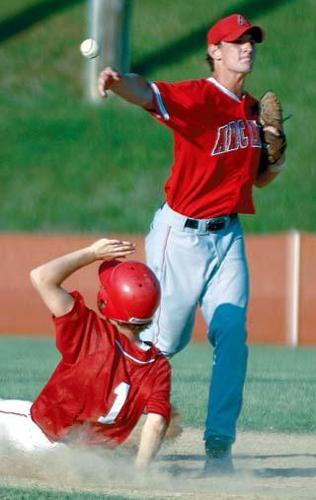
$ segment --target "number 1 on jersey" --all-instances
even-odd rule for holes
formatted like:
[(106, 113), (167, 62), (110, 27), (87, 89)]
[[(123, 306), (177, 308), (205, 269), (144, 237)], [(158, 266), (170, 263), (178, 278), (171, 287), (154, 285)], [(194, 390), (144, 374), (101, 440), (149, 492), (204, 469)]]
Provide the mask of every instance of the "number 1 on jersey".
[(120, 412), (127, 398), (128, 393), (130, 388), (130, 385), (124, 382), (122, 382), (114, 389), (114, 393), (116, 396), (112, 406), (107, 414), (98, 418), (98, 422), (102, 424), (110, 424), (114, 423), (116, 418)]

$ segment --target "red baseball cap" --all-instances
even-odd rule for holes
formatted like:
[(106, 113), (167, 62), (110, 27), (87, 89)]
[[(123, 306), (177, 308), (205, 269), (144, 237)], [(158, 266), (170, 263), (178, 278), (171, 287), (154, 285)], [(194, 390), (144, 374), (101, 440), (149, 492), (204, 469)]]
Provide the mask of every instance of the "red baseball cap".
[(233, 42), (239, 38), (244, 34), (250, 32), (253, 36), (255, 42), (260, 43), (264, 40), (264, 32), (259, 26), (253, 25), (250, 22), (246, 17), (240, 14), (233, 14), (229, 16), (224, 18), (223, 18), (218, 21), (211, 27), (207, 33), (207, 45), (212, 44), (217, 44), (222, 41)]

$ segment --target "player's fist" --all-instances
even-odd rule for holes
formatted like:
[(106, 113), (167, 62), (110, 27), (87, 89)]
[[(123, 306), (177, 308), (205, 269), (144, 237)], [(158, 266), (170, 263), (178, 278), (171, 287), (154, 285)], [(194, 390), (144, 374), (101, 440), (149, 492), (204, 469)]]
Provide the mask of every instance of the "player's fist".
[(110, 67), (107, 67), (103, 70), (102, 70), (99, 76), (98, 83), (98, 88), (99, 92), (102, 97), (107, 97), (107, 90), (108, 90), (112, 87), (115, 82), (119, 82), (121, 79), (121, 75), (116, 71)]
[(102, 238), (98, 240), (90, 245), (90, 249), (93, 253), (95, 260), (110, 260), (118, 258), (122, 258), (135, 252), (135, 244), (130, 242), (113, 239)]

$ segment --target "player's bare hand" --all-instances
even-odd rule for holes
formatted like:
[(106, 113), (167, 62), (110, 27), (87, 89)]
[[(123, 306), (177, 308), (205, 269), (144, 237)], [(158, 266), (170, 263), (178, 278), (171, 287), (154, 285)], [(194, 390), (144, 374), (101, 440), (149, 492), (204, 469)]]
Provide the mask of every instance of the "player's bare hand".
[(115, 239), (102, 238), (90, 245), (90, 249), (93, 253), (96, 260), (110, 260), (118, 258), (123, 258), (135, 252), (136, 247), (134, 243), (129, 242)]
[(107, 90), (110, 89), (115, 82), (119, 82), (121, 79), (121, 75), (116, 71), (110, 67), (107, 67), (103, 70), (102, 70), (99, 76), (98, 83), (98, 88), (99, 92), (102, 97), (107, 97)]

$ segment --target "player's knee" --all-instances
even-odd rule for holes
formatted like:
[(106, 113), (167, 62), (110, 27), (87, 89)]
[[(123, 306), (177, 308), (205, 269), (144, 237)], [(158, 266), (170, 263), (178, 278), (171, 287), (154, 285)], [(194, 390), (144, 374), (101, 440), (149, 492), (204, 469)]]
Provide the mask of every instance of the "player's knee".
[(157, 346), (163, 354), (169, 358), (185, 349), (189, 343), (191, 339), (192, 329), (187, 329), (189, 330), (184, 330), (179, 332), (178, 334), (173, 336), (169, 335), (164, 335), (158, 338)]
[(223, 304), (217, 308), (209, 326), (208, 337), (213, 346), (217, 345), (219, 342), (223, 343), (228, 342), (237, 346), (244, 345), (246, 342), (247, 335), (246, 324), (246, 312), (245, 308), (240, 307), (230, 304)]

